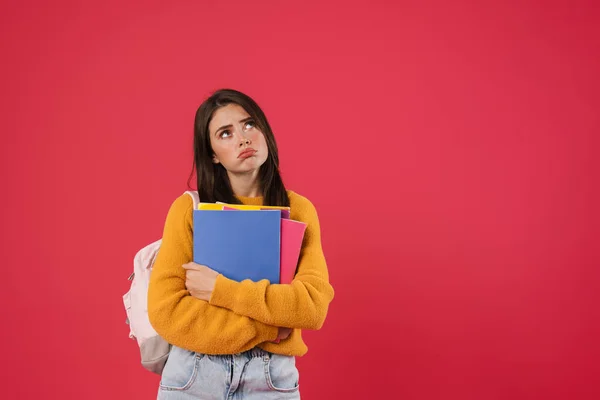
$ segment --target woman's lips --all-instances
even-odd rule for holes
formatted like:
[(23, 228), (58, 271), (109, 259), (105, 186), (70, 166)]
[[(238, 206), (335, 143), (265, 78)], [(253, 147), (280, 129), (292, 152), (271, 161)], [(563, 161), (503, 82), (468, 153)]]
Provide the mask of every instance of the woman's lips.
[(247, 149), (243, 151), (238, 155), (238, 158), (244, 159), (253, 156), (256, 152), (256, 150), (252, 149)]

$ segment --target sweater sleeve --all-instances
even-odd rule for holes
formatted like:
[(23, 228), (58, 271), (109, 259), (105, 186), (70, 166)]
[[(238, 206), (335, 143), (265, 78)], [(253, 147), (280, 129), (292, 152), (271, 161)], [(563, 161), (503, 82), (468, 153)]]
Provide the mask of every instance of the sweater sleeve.
[(192, 217), (193, 202), (185, 193), (173, 203), (167, 215), (161, 245), (156, 258), (150, 278), (148, 294), (148, 311), (150, 322), (159, 335), (173, 345), (193, 351), (209, 354), (232, 354), (250, 349), (262, 342), (275, 340), (279, 329), (254, 320), (247, 316), (239, 315), (230, 310), (212, 305), (205, 301), (194, 298), (185, 287), (186, 272), (182, 265), (191, 261), (193, 248)]
[(316, 330), (322, 328), (330, 303), (334, 296), (334, 291), (329, 282), (329, 276), (321, 244), (320, 227), (317, 213), (312, 203), (304, 198), (297, 205), (292, 206), (292, 211), (297, 207), (298, 212), (295, 219), (307, 223), (304, 240), (299, 260), (298, 269), (294, 280), (289, 284), (271, 284), (266, 280), (255, 282), (248, 280), (240, 282), (229, 279), (222, 275), (218, 275), (210, 300), (210, 304), (228, 309), (266, 324), (291, 328), (309, 329)]

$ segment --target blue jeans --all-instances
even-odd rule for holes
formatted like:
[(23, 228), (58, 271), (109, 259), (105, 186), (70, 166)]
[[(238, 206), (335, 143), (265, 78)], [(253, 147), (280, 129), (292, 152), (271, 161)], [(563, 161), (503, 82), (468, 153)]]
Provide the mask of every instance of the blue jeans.
[(233, 355), (208, 355), (192, 352), (172, 345), (170, 355), (163, 370), (157, 400), (191, 400), (195, 399), (210, 400), (254, 400), (285, 399), (300, 399), (299, 386), (299, 376), (294, 357), (275, 354), (257, 348), (241, 353)]

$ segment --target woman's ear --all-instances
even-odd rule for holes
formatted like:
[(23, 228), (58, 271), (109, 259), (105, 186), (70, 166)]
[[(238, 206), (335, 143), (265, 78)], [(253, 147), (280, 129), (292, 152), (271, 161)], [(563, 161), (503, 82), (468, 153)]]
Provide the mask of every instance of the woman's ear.
[(212, 158), (212, 162), (215, 164), (219, 164), (220, 162), (215, 154), (213, 154)]

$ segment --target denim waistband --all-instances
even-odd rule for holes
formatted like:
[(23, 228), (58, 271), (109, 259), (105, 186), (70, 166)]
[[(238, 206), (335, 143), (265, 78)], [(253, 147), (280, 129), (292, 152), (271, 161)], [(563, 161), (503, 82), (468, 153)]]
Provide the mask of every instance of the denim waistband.
[(236, 354), (233, 356), (246, 356), (250, 358), (261, 358), (268, 357), (269, 353), (262, 349), (257, 347), (251, 349), (241, 353)]

